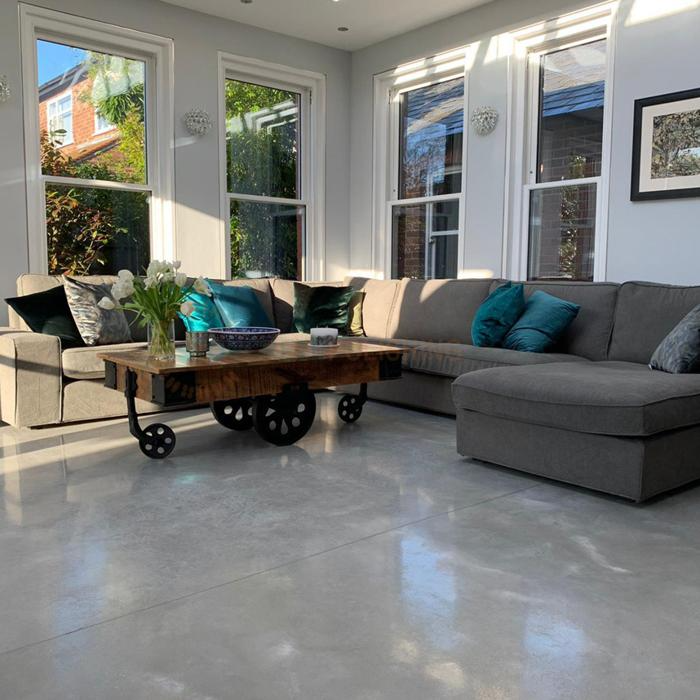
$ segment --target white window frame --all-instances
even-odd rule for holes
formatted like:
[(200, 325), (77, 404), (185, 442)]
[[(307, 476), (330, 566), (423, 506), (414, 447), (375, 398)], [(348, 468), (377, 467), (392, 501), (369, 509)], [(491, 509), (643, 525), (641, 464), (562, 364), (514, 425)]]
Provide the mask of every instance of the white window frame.
[(70, 101), (71, 128), (70, 133), (59, 145), (59, 148), (73, 144), (74, 140), (73, 102), (72, 88), (46, 101), (46, 118), (47, 128), (50, 128), (51, 119), (50, 114), (51, 106), (56, 105), (67, 97), (69, 97)]
[[(219, 74), (219, 172), (221, 197), (220, 260), (221, 276), (228, 279), (231, 275), (230, 204), (231, 199), (305, 207), (305, 234), (302, 243), (302, 258), (299, 262), (299, 275), (302, 280), (323, 280), (326, 274), (325, 209), (326, 93), (326, 77), (322, 74), (223, 52), (218, 52)], [(228, 193), (227, 171), (225, 84), (227, 79), (238, 80), (277, 89), (300, 93), (299, 139), (301, 144), (297, 163), (301, 198), (295, 199), (234, 193)]]
[[(418, 60), (374, 76), (374, 113), (372, 219), (372, 275), (386, 280), (392, 277), (393, 207), (426, 204), (443, 201), (459, 201), (458, 251), (457, 274), (462, 277), (467, 267), (465, 256), (467, 147), (468, 131), (466, 125), (468, 110), (468, 71), (476, 46), (472, 45), (429, 58)], [(400, 97), (404, 92), (458, 78), (464, 79), (464, 116), (461, 191), (453, 194), (400, 199), (398, 195), (400, 155)], [(429, 259), (428, 241), (426, 241), (426, 276)]]
[[(607, 262), (610, 150), (612, 128), (613, 78), (616, 3), (605, 3), (512, 33), (513, 51), (510, 69), (510, 85), (507, 120), (508, 132), (506, 179), (506, 216), (504, 222), (504, 255), (503, 268), (510, 279), (527, 280), (529, 271), (529, 221), (530, 195), (533, 190), (596, 183), (596, 210), (593, 269), (593, 281), (601, 281), (607, 278)], [(606, 39), (606, 65), (601, 168), (601, 176), (537, 183), (536, 179), (539, 115), (539, 73), (541, 57), (549, 53), (592, 42), (601, 39)]]
[[(106, 133), (115, 129), (115, 126), (109, 122), (106, 118), (102, 117), (96, 109), (94, 112), (94, 135), (100, 135)], [(104, 120), (106, 126), (100, 126), (100, 119)]]
[[(150, 251), (152, 259), (174, 259), (176, 254), (173, 206), (174, 180), (173, 158), (174, 138), (173, 71), (173, 40), (166, 38), (21, 3), (20, 8), (25, 144), (29, 268), (31, 272), (46, 273), (48, 268), (45, 211), (45, 184), (49, 183), (125, 191), (147, 192), (150, 196)], [(39, 139), (39, 99), (37, 85), (37, 56), (36, 43), (38, 39), (76, 45), (84, 49), (116, 54), (146, 62), (146, 84), (147, 184), (136, 184), (68, 177), (42, 175)]]

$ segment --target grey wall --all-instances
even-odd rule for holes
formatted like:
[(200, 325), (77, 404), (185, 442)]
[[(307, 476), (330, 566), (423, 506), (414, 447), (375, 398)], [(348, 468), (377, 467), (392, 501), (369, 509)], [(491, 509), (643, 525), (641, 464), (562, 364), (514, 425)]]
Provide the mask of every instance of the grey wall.
[[(500, 33), (593, 4), (589, 2), (563, 2), (559, 0), (500, 0), (352, 54), (352, 133), (350, 198), (352, 215), (350, 224), (351, 266), (355, 272), (371, 271), (373, 77), (402, 63), (479, 41), (479, 51), (468, 81), (468, 106), (492, 105), (498, 108), (502, 118), (494, 134), (481, 139), (470, 132), (467, 143), (466, 267), (475, 271), (490, 271), (497, 275), (502, 274), (506, 152), (506, 115), (508, 87), (508, 58), (494, 56), (491, 38)], [(629, 202), (633, 100), (669, 91), (700, 87), (700, 42), (700, 10), (692, 10), (638, 24), (630, 24), (630, 12), (635, 0), (623, 0), (618, 14), (614, 63), (613, 128), (607, 277), (612, 280), (641, 279), (682, 283), (700, 283), (697, 261), (700, 250), (700, 199), (637, 203)], [(668, 3), (643, 1), (645, 6), (668, 7)]]
[[(180, 122), (181, 115), (193, 106), (203, 107), (213, 115), (217, 114), (218, 95), (217, 50), (324, 73), (327, 77), (326, 244), (327, 277), (341, 278), (348, 266), (349, 114), (350, 53), (194, 12), (152, 0), (43, 0), (42, 6), (171, 38), (175, 41), (175, 85), (176, 151), (175, 155), (176, 249), (186, 271), (192, 274), (218, 275), (220, 186), (219, 181), (219, 144), (215, 129), (201, 141), (189, 139)], [(15, 0), (0, 0), (0, 73), (7, 73), (14, 96), (0, 107), (0, 230), (2, 245), (0, 260), (0, 298), (13, 295), (16, 275), (27, 270), (27, 238), (18, 9)], [(0, 304), (0, 323), (4, 322), (5, 306)]]

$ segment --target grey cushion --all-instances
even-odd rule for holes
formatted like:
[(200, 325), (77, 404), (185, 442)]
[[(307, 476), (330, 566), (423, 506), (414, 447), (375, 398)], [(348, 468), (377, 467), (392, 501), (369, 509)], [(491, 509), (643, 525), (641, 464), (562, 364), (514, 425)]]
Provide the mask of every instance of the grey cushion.
[(587, 363), (579, 362), (489, 369), (462, 375), (453, 383), (453, 396), (457, 407), (528, 423), (558, 427), (578, 432), (626, 436), (642, 436), (700, 423), (700, 375), (674, 375), (650, 370), (647, 366), (633, 363), (613, 362)]
[(650, 363), (651, 368), (672, 373), (692, 373), (700, 370), (700, 305), (689, 312), (680, 322), (664, 339), (657, 348), (652, 356)]
[(620, 289), (615, 314), (615, 321), (608, 359), (644, 363), (649, 363), (652, 355), (659, 344), (687, 313), (700, 303), (700, 286), (687, 287), (657, 284), (646, 282), (625, 282)]
[[(571, 354), (598, 361), (607, 359), (607, 353), (613, 326), (616, 299), (620, 285), (606, 282), (595, 283), (564, 281), (525, 282), (525, 292), (526, 300), (534, 291), (541, 290), (557, 297), (577, 304), (581, 307), (576, 317), (552, 351)], [(492, 282), (492, 291), (503, 281)]]
[(385, 338), (395, 336), (395, 307), (400, 288), (402, 284), (402, 280), (380, 280), (358, 277), (346, 277), (343, 284), (365, 292), (362, 311), (364, 333), (369, 336)]
[(111, 284), (94, 284), (65, 276), (64, 285), (69, 308), (84, 342), (89, 346), (131, 342), (131, 334), (125, 314), (122, 309), (103, 309), (98, 304), (105, 297), (110, 298), (116, 305), (117, 301), (111, 295)]
[(482, 369), (505, 366), (531, 365), (544, 363), (577, 361), (588, 362), (583, 358), (566, 354), (521, 352), (500, 348), (481, 347), (463, 344), (441, 343), (422, 343), (410, 353), (410, 368), (415, 371), (449, 377), (457, 377), (465, 373)]
[(476, 311), (488, 295), (492, 280), (487, 279), (429, 280), (403, 279), (396, 308), (397, 318), (392, 335), (396, 337), (435, 342), (447, 342), (471, 344), (471, 328)]

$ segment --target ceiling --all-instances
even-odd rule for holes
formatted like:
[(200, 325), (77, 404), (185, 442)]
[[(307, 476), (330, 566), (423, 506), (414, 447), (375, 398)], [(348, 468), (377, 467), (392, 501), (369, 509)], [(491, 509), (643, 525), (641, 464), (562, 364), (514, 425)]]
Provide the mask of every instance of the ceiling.
[[(486, 3), (492, 0), (361, 0), (254, 0), (246, 4), (240, 0), (164, 0), (169, 3), (205, 13), (245, 23), (345, 50), (356, 50)], [(338, 31), (338, 27), (347, 27), (349, 31)]]

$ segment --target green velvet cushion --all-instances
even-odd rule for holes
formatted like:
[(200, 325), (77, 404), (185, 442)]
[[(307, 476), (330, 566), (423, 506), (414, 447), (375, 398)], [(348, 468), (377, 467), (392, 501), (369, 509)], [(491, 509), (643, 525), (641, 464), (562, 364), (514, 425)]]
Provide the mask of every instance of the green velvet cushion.
[(225, 324), (212, 298), (204, 294), (191, 290), (186, 297), (186, 301), (192, 302), (194, 306), (194, 311), (189, 317), (179, 314), (187, 331), (194, 332), (202, 332), (207, 331), (211, 328), (216, 328), (221, 327)]
[(273, 323), (263, 308), (252, 287), (245, 285), (227, 285), (206, 280), (213, 294), (213, 302), (222, 319), (224, 326), (229, 327), (272, 327)]
[(57, 336), (61, 341), (61, 347), (66, 348), (84, 346), (84, 342), (74, 320), (69, 307), (64, 287), (60, 285), (44, 291), (19, 297), (6, 299), (6, 303), (22, 318), (32, 331), (49, 335)]
[(333, 328), (341, 332), (345, 332), (348, 326), (349, 318), (349, 305), (355, 291), (352, 287), (320, 286), (311, 286), (299, 283), (294, 283), (294, 326), (296, 331), (307, 333), (313, 328)]
[(526, 302), (524, 313), (507, 334), (503, 342), (503, 347), (513, 350), (532, 352), (545, 352), (554, 346), (578, 313), (580, 306), (571, 302), (560, 299), (540, 290), (536, 290)]
[(525, 307), (524, 291), (522, 283), (513, 285), (510, 281), (495, 289), (479, 307), (472, 323), (471, 333), (473, 345), (481, 347), (499, 347), (508, 332), (522, 314)]

